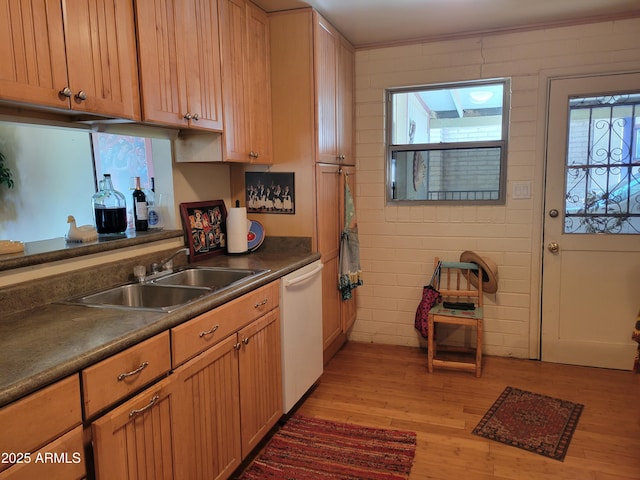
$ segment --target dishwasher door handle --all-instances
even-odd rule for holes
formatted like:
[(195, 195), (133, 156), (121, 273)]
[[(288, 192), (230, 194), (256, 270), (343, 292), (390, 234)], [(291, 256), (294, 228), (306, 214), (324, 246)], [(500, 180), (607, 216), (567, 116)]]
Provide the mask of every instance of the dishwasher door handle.
[(322, 270), (324, 266), (323, 264), (319, 264), (315, 269), (300, 276), (289, 280), (285, 280), (284, 287), (287, 288), (301, 283), (314, 276)]

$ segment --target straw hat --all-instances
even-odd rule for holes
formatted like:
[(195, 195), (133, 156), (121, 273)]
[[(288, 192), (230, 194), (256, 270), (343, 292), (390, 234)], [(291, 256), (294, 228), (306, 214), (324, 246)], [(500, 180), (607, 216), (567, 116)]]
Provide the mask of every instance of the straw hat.
[[(460, 262), (470, 262), (479, 265), (483, 271), (483, 292), (488, 293), (496, 293), (498, 286), (498, 269), (496, 264), (492, 260), (485, 257), (482, 257), (472, 251), (464, 251), (460, 256)], [(478, 285), (478, 277), (476, 272), (470, 272), (470, 281), (476, 288)]]

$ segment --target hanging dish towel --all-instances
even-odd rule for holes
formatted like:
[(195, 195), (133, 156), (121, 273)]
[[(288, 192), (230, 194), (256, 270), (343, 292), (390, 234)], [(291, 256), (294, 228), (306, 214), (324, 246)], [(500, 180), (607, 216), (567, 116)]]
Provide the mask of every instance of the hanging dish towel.
[(352, 298), (352, 290), (362, 284), (358, 236), (354, 202), (351, 192), (345, 177), (344, 206), (344, 229), (341, 236), (339, 266), (339, 283), (338, 287), (341, 292), (343, 300), (347, 300)]

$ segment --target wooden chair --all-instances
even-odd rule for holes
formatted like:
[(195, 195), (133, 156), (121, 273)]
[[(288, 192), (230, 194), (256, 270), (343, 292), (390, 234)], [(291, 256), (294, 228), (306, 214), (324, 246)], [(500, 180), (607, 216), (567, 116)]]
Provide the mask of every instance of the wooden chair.
[[(433, 285), (440, 293), (443, 301), (438, 303), (429, 311), (428, 333), (428, 369), (431, 374), (434, 367), (438, 367), (475, 372), (477, 378), (481, 376), (482, 358), (483, 295), (482, 290), (482, 281), (478, 282), (477, 290), (471, 283), (471, 276), (477, 272), (477, 278), (483, 279), (483, 269), (475, 263), (459, 262), (440, 262), (440, 272)], [(475, 347), (469, 347), (465, 346), (457, 347), (442, 345), (438, 346), (436, 342), (436, 328), (438, 324), (454, 325), (468, 327), (475, 331)], [(475, 360), (470, 362), (459, 359), (449, 359), (437, 358), (438, 348), (442, 351), (469, 352), (474, 353)], [(436, 256), (434, 265), (437, 269), (439, 260)], [(459, 308), (464, 306), (470, 309)]]

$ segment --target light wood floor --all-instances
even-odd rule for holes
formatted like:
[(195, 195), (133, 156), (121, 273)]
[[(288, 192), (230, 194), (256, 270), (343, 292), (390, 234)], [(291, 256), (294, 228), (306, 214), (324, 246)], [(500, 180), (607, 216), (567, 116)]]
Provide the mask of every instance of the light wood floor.
[[(435, 479), (457, 480), (478, 479), (522, 479), (613, 480), (640, 479), (640, 375), (629, 372), (552, 364), (535, 361), (485, 356), (481, 379), (469, 373), (438, 370), (431, 374), (427, 372), (426, 350), (416, 348), (355, 343), (348, 343), (328, 364), (319, 384), (297, 411), (306, 415), (373, 426), (417, 431), (417, 449), (410, 480)], [(554, 460), (472, 435), (472, 430), (507, 385), (583, 404), (584, 409), (564, 462)]]

